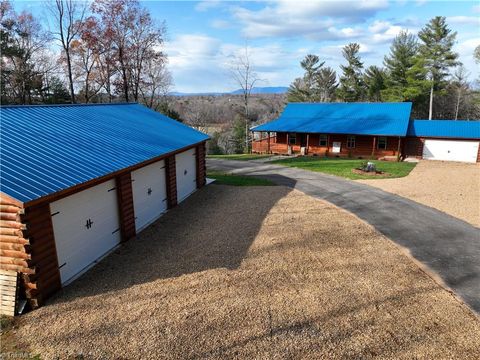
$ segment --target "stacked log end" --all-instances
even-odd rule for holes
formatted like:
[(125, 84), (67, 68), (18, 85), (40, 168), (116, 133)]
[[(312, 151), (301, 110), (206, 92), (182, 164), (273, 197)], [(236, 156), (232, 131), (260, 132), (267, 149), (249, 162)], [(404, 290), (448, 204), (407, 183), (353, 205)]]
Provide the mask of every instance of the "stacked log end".
[(34, 270), (30, 268), (30, 264), (31, 256), (28, 252), (29, 241), (26, 235), (26, 227), (22, 222), (21, 218), (24, 212), (22, 204), (0, 193), (0, 310), (2, 314), (10, 315), (14, 314), (16, 302), (18, 294), (18, 283), (19, 273), (33, 274)]

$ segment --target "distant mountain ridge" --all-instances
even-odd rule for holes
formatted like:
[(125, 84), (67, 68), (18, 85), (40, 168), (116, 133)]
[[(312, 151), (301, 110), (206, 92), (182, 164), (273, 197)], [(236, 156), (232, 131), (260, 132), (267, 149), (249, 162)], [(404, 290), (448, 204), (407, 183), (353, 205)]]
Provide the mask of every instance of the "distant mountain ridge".
[[(243, 89), (239, 89), (229, 92), (203, 92), (195, 93), (173, 92), (169, 92), (169, 96), (211, 96), (234, 95), (239, 95), (243, 94)], [(282, 94), (287, 92), (288, 88), (289, 87), (280, 86), (276, 87), (254, 87), (251, 92), (251, 94)]]

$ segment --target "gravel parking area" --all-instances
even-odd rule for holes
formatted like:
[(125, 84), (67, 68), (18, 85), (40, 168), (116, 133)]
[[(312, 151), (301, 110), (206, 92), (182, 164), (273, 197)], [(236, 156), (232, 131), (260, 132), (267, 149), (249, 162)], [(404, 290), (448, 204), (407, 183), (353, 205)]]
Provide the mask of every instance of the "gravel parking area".
[(475, 226), (480, 227), (480, 165), (476, 164), (436, 161), (421, 161), (412, 171), (409, 175), (403, 178), (391, 179), (384, 179), (360, 180), (358, 181), (376, 187), (389, 192), (397, 194), (415, 201), (437, 209), (470, 223)]
[(18, 319), (13, 335), (20, 345), (45, 359), (74, 357), (83, 354), (83, 358), (150, 359), (255, 358), (259, 359), (292, 358), (449, 358), (480, 359), (480, 321), (466, 306), (432, 280), (399, 248), (356, 217), (330, 204), (284, 187), (233, 187), (211, 184), (168, 213), (134, 240), (127, 243), (43, 307)]

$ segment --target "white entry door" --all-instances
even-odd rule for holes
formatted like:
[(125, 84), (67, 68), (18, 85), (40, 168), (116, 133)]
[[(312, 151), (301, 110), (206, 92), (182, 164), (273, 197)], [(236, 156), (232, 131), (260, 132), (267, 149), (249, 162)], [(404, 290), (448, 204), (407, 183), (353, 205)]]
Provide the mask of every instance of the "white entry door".
[(110, 180), (57, 201), (50, 203), (53, 228), (62, 284), (68, 283), (82, 273), (113, 248), (120, 243), (121, 237), (118, 211), (117, 194), (115, 180)]
[(196, 154), (195, 149), (191, 149), (184, 152), (175, 155), (176, 169), (177, 198), (178, 204), (186, 198), (197, 189), (196, 178)]
[(166, 175), (165, 168), (165, 162), (161, 160), (132, 172), (132, 185), (135, 220), (136, 229), (137, 233), (161, 216), (167, 209)]
[(423, 151), (423, 158), (430, 160), (458, 161), (463, 162), (476, 162), (480, 142), (476, 141), (441, 140), (427, 139), (424, 144)]

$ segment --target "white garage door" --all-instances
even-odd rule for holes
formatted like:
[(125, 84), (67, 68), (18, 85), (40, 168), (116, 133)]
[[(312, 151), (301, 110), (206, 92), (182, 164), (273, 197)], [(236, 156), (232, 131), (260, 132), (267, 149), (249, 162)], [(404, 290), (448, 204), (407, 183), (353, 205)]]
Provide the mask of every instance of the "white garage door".
[(191, 149), (184, 152), (180, 153), (175, 156), (176, 168), (177, 197), (177, 200), (179, 203), (187, 197), (196, 190), (197, 186), (196, 181), (196, 156), (195, 149)]
[(54, 202), (50, 204), (54, 234), (62, 284), (66, 284), (82, 273), (110, 250), (120, 243), (121, 238), (118, 211), (117, 195), (114, 179)]
[(135, 218), (135, 222), (137, 233), (158, 218), (167, 210), (167, 200), (166, 185), (165, 164), (163, 160), (133, 171), (131, 175), (133, 182), (132, 181), (133, 198)]
[(468, 141), (446, 140), (439, 140), (427, 139), (424, 144), (423, 153), (423, 158), (430, 160), (461, 161), (459, 162), (476, 162), (478, 153), (479, 143), (478, 141)]

